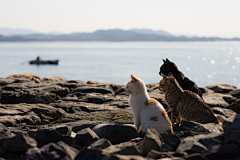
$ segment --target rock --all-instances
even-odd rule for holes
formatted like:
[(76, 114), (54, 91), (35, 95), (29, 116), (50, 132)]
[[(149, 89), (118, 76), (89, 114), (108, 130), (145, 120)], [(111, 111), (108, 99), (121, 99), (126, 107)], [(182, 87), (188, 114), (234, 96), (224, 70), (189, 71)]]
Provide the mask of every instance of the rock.
[(240, 89), (235, 89), (237, 90), (230, 91), (229, 94), (233, 96), (233, 97), (240, 98)]
[(224, 132), (225, 138), (227, 134), (230, 129), (233, 122), (236, 116), (237, 115), (234, 115), (224, 120), (222, 124), (224, 131)]
[(214, 113), (217, 114), (221, 115), (227, 118), (232, 116), (237, 114), (236, 113), (236, 112), (233, 111), (229, 109), (226, 109), (218, 107), (215, 107), (211, 108)]
[(233, 144), (224, 144), (222, 145), (215, 145), (211, 147), (206, 151), (204, 151), (203, 150), (202, 155), (209, 159), (225, 160), (226, 159), (239, 159), (240, 157), (240, 151), (238, 146)]
[(225, 142), (227, 143), (238, 144), (239, 146), (240, 142), (240, 114), (237, 114), (233, 122), (232, 123), (230, 128), (226, 134), (225, 138)]
[(162, 151), (161, 144), (162, 146), (162, 140), (161, 142), (160, 136), (156, 130), (155, 128), (148, 128), (146, 133), (145, 134), (144, 138), (139, 147), (141, 155), (143, 156), (147, 156), (147, 155), (151, 150)]
[(199, 153), (192, 153), (194, 154), (187, 155), (183, 157), (185, 160), (208, 160), (208, 159)]
[(102, 150), (97, 149), (93, 149), (83, 148), (80, 152), (75, 158), (75, 160), (100, 160), (105, 156), (102, 152)]
[(104, 149), (112, 145), (110, 141), (104, 138), (102, 138), (98, 140), (91, 144), (88, 148), (91, 149)]
[(107, 94), (111, 93), (109, 94), (113, 94), (112, 90), (102, 87), (92, 87), (88, 86), (90, 87), (84, 86), (83, 87), (79, 87), (73, 90), (71, 93), (75, 93), (79, 92), (82, 93), (96, 93)]
[(209, 92), (204, 94), (203, 93), (203, 98), (206, 103), (211, 107), (218, 107), (225, 108), (230, 105), (229, 104), (229, 103), (226, 102), (226, 100), (231, 102), (234, 101), (234, 98), (230, 95), (223, 94), (219, 93), (215, 93)]
[(237, 89), (237, 87), (231, 84), (227, 83), (222, 83), (224, 84), (219, 84), (205, 87), (207, 88), (214, 91), (214, 92), (219, 93), (229, 93), (229, 92)]
[(22, 78), (31, 80), (35, 80), (38, 81), (42, 79), (38, 76), (31, 73), (26, 73), (24, 74), (18, 74), (7, 77), (5, 78)]
[(221, 125), (219, 124), (210, 123), (204, 124), (199, 123), (191, 121), (181, 121), (181, 126), (180, 124), (179, 132), (182, 131), (190, 131), (195, 132), (199, 134), (218, 133), (223, 132), (223, 129)]
[(0, 118), (0, 122), (9, 127), (17, 126), (17, 125), (21, 124), (25, 124), (32, 125), (41, 124), (41, 120), (46, 119), (50, 121), (51, 122), (55, 121), (59, 119), (64, 115), (67, 114), (61, 109), (52, 107), (52, 106), (41, 104), (7, 104), (9, 105), (4, 104), (0, 104), (0, 115), (3, 114)]
[(28, 150), (25, 155), (25, 160), (29, 160), (44, 159), (59, 159), (70, 160), (74, 160), (76, 156), (79, 152), (78, 150), (72, 147), (61, 141), (57, 143), (51, 143), (44, 145), (41, 149), (35, 148), (28, 149)]
[(64, 136), (58, 133), (57, 131), (48, 129), (43, 129), (45, 130), (41, 130), (37, 132), (33, 135), (33, 137), (38, 143), (38, 147), (40, 148), (45, 145), (52, 142), (55, 143), (60, 142), (58, 141), (63, 141), (65, 143), (69, 145), (73, 145), (74, 139), (69, 136)]
[(139, 150), (136, 144), (127, 142), (123, 143), (121, 143), (116, 145), (112, 145), (102, 150), (103, 154), (106, 155), (118, 154), (127, 155), (140, 155)]
[(0, 139), (5, 138), (10, 138), (14, 136), (16, 136), (12, 133), (11, 132), (4, 124), (0, 123)]
[(177, 149), (177, 151), (186, 152), (195, 152), (200, 153), (210, 147), (214, 145), (217, 145), (222, 143), (224, 139), (223, 134), (221, 133), (213, 133), (209, 134), (204, 134), (198, 135), (191, 137), (184, 138), (179, 145)]
[(105, 155), (104, 160), (153, 160), (149, 158), (144, 158), (144, 157), (137, 155), (127, 155), (113, 154), (115, 155), (106, 156)]
[(58, 76), (50, 76), (43, 78), (42, 81), (68, 81), (68, 79)]
[(147, 156), (148, 158), (159, 159), (169, 158), (178, 160), (182, 160), (184, 159), (179, 157), (183, 157), (187, 155), (187, 153), (185, 152), (160, 152), (153, 150), (151, 150), (148, 154)]
[(177, 148), (181, 141), (178, 136), (174, 135), (176, 134), (171, 134), (165, 133), (163, 134), (161, 134), (161, 136), (163, 140), (163, 142), (168, 144), (171, 145), (174, 149), (178, 149)]
[(6, 151), (11, 152), (21, 152), (25, 151), (29, 148), (32, 148), (37, 146), (37, 143), (33, 138), (29, 137), (29, 135), (25, 133), (17, 133), (14, 137), (8, 138), (6, 138), (0, 139), (0, 146), (6, 150)]
[(227, 108), (232, 110), (238, 114), (239, 112), (240, 114), (240, 99), (237, 100), (229, 105)]
[(74, 141), (76, 145), (80, 145), (82, 147), (91, 145), (91, 144), (99, 139), (99, 138), (96, 133), (89, 128), (86, 128), (78, 132), (77, 133), (77, 134)]
[(135, 126), (131, 124), (118, 124), (102, 123), (104, 124), (100, 124), (94, 127), (93, 130), (99, 137), (100, 138), (105, 138), (109, 140), (112, 144), (115, 144), (131, 140), (133, 137), (137, 132), (136, 126)]

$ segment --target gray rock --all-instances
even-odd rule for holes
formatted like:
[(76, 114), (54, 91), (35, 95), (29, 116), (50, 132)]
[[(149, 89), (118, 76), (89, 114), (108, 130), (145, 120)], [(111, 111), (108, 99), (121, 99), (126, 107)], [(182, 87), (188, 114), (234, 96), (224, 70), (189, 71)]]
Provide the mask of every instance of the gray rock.
[(177, 151), (191, 152), (195, 152), (200, 153), (210, 147), (216, 145), (221, 144), (223, 142), (224, 138), (222, 133), (213, 133), (209, 134), (204, 134), (198, 135), (191, 137), (184, 138), (180, 144), (179, 145), (177, 149)]
[(93, 149), (83, 148), (80, 152), (75, 158), (75, 160), (100, 160), (105, 156), (102, 152), (102, 150), (97, 149)]
[(181, 126), (180, 124), (179, 132), (182, 131), (190, 131), (200, 134), (217, 133), (223, 132), (223, 129), (221, 125), (219, 124), (210, 123), (204, 124), (199, 123), (191, 121), (181, 121)]
[(231, 84), (227, 83), (222, 83), (224, 84), (219, 84), (205, 87), (207, 88), (214, 91), (214, 92), (219, 93), (229, 93), (229, 92), (237, 89), (237, 87)]
[(187, 155), (183, 157), (185, 160), (208, 160), (208, 159), (199, 153), (192, 153), (194, 154)]
[(211, 108), (214, 113), (217, 114), (221, 115), (227, 118), (232, 116), (237, 114), (235, 113), (237, 112), (235, 112), (232, 110), (218, 107), (214, 107), (212, 108)]
[(217, 145), (210, 147), (207, 151), (203, 151), (201, 154), (209, 159), (219, 160), (234, 159), (239, 159), (240, 157), (240, 151), (238, 146), (233, 144), (225, 144), (221, 145)]
[(227, 134), (230, 129), (233, 122), (236, 116), (237, 115), (234, 115), (224, 120), (222, 124), (224, 130), (225, 138)]
[(203, 93), (203, 98), (206, 103), (211, 107), (218, 107), (225, 108), (230, 105), (228, 104), (230, 103), (227, 103), (225, 99), (227, 99), (229, 101), (230, 101), (229, 99), (235, 99), (230, 95), (223, 94), (219, 93), (215, 93), (209, 92), (204, 94)]
[(106, 156), (105, 155), (104, 160), (153, 160), (151, 158), (147, 158), (137, 155), (127, 155), (113, 154), (115, 155)]
[(10, 129), (7, 128), (4, 124), (0, 123), (0, 139), (5, 138), (10, 138), (14, 136), (13, 132), (12, 134), (10, 130)]
[(76, 156), (79, 152), (78, 150), (70, 146), (65, 143), (60, 141), (61, 142), (55, 143), (51, 143), (44, 145), (41, 149), (35, 148), (28, 149), (24, 157), (25, 157), (25, 160), (29, 160), (44, 159), (59, 159), (70, 160), (74, 160)]
[(104, 138), (102, 138), (98, 140), (91, 144), (88, 148), (91, 149), (103, 149), (109, 147), (111, 145), (112, 145), (110, 141)]
[(69, 136), (65, 136), (58, 133), (56, 130), (44, 129), (45, 130), (41, 130), (37, 132), (33, 135), (33, 137), (38, 143), (38, 147), (40, 148), (45, 145), (52, 142), (55, 143), (60, 142), (58, 141), (63, 141), (65, 143), (69, 145), (73, 145), (74, 143), (74, 142), (73, 138)]
[(76, 92), (85, 93), (96, 93), (107, 94), (111, 93), (109, 94), (113, 94), (113, 91), (109, 89), (102, 87), (83, 86), (84, 87), (79, 87), (73, 90), (71, 93), (78, 93)]
[(240, 144), (240, 114), (237, 114), (233, 122), (232, 123), (230, 128), (226, 134), (225, 138), (225, 142), (227, 143)]
[(229, 105), (227, 108), (232, 110), (238, 114), (239, 112), (240, 114), (240, 99), (237, 100)]
[(145, 134), (144, 138), (139, 147), (140, 152), (142, 156), (147, 156), (147, 155), (151, 150), (162, 151), (164, 150), (161, 148), (162, 142), (160, 138), (160, 136), (156, 130), (155, 128), (148, 128), (146, 133)]
[(89, 128), (86, 128), (78, 132), (77, 133), (77, 134), (74, 141), (76, 145), (80, 145), (82, 147), (91, 145), (91, 144), (99, 139), (99, 138), (96, 133)]
[(0, 146), (6, 150), (6, 151), (11, 152), (20, 152), (25, 151), (30, 148), (36, 147), (37, 145), (37, 143), (33, 138), (29, 137), (29, 135), (25, 133), (17, 133), (14, 137), (8, 138), (6, 138), (0, 139)]
[(163, 142), (168, 144), (171, 145), (175, 150), (177, 148), (181, 141), (179, 137), (173, 134), (163, 133), (165, 134), (161, 134), (161, 136), (163, 140)]
[(140, 155), (139, 150), (136, 144), (127, 142), (123, 143), (121, 143), (116, 145), (112, 145), (102, 150), (103, 154), (106, 155), (118, 154), (127, 155)]
[(179, 158), (187, 155), (187, 153), (185, 152), (160, 152), (153, 150), (152, 150), (148, 153), (147, 157), (149, 158), (158, 159), (162, 159), (166, 158), (175, 159), (184, 160), (183, 158)]
[(237, 90), (230, 91), (229, 94), (233, 96), (233, 97), (240, 98), (240, 89), (235, 89)]
[(131, 139), (137, 132), (136, 126), (135, 126), (131, 124), (118, 124), (102, 123), (104, 124), (100, 124), (94, 127), (93, 130), (99, 137), (100, 138), (105, 138), (109, 140), (112, 144), (115, 144), (131, 140)]

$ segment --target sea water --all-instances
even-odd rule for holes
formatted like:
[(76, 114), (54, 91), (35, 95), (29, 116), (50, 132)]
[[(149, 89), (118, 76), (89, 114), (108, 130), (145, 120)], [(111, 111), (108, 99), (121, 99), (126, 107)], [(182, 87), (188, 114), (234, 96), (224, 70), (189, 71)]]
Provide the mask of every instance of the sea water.
[[(147, 83), (158, 83), (161, 78), (158, 73), (160, 67), (163, 63), (162, 59), (167, 58), (175, 63), (182, 72), (199, 86), (205, 86), (223, 83), (230, 83), (240, 88), (240, 42), (222, 42), (0, 42), (0, 79), (14, 74), (29, 73), (35, 74), (43, 78), (47, 76), (61, 76), (69, 79), (87, 81), (91, 80), (95, 81), (121, 84), (125, 84), (130, 78), (131, 74), (142, 79)], [(34, 59), (38, 56), (42, 59), (50, 60), (59, 59), (59, 65), (31, 65), (27, 62)]]

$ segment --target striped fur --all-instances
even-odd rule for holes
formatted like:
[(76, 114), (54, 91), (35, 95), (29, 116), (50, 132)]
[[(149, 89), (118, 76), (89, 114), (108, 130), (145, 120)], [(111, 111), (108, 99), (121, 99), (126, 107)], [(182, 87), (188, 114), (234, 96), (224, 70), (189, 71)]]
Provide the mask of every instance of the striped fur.
[(180, 119), (182, 118), (183, 120), (199, 122), (200, 123), (218, 123), (218, 121), (211, 109), (204, 101), (200, 96), (195, 93), (192, 92), (187, 90), (183, 90), (178, 83), (171, 73), (167, 76), (163, 75), (163, 79), (160, 82), (159, 89), (165, 93), (165, 98), (171, 109), (171, 119), (172, 123), (176, 123), (176, 124), (180, 123)]

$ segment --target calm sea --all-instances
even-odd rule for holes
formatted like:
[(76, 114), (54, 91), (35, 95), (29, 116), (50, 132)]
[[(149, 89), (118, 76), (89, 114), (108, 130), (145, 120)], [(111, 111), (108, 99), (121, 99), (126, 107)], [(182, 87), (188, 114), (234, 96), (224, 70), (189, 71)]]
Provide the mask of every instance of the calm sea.
[[(222, 83), (230, 83), (240, 87), (240, 42), (9, 42), (0, 42), (0, 77), (3, 78), (14, 74), (27, 73), (32, 73), (38, 75), (42, 78), (48, 76), (61, 76), (70, 79), (87, 81), (90, 80), (102, 82), (108, 82), (120, 84), (125, 84), (130, 78), (130, 73), (142, 79), (147, 83), (155, 83), (159, 82), (161, 78), (158, 74), (159, 68), (162, 64), (162, 59), (168, 58), (176, 63), (179, 69), (188, 77), (194, 81), (200, 86), (204, 86)], [(59, 59), (60, 63), (56, 66), (47, 65), (37, 66), (28, 64), (28, 61), (36, 58), (38, 55), (43, 59)]]

